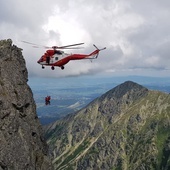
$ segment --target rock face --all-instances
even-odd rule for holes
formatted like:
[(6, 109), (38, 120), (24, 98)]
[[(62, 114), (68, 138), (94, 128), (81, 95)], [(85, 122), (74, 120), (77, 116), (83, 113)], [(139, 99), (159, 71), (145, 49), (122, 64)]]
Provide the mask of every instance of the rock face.
[(46, 130), (46, 136), (53, 158), (53, 164), (55, 165), (55, 169), (60, 170), (70, 170), (74, 169), (81, 170), (97, 170), (101, 169), (108, 170), (134, 170), (157, 169), (167, 170), (170, 169), (170, 95), (157, 91), (151, 91), (140, 85), (130, 81), (128, 81), (111, 90), (106, 93), (92, 102), (86, 107), (74, 114), (69, 115), (62, 120), (58, 121), (51, 125)]
[(28, 75), (24, 60), (22, 54), (21, 49), (17, 48), (16, 46), (12, 45), (12, 41), (9, 39), (0, 41), (0, 170), (43, 170), (52, 169), (51, 162), (47, 155), (47, 146), (45, 142), (43, 137), (42, 128), (39, 122), (38, 118), (36, 114), (36, 106), (34, 101), (32, 92), (27, 83)]

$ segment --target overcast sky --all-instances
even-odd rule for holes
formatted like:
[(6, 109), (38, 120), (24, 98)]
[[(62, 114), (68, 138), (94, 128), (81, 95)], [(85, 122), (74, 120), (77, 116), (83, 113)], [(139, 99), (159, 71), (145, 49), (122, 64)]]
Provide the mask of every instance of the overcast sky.
[[(136, 75), (159, 76), (170, 76), (170, 0), (85, 0), (14, 0), (0, 0), (0, 39), (6, 39), (11, 38), (14, 44), (23, 49), (23, 55), (25, 59), (30, 76), (36, 75), (39, 76), (75, 76), (89, 74), (118, 75)], [(98, 59), (91, 62), (89, 60), (71, 61), (66, 65), (64, 71), (57, 67), (54, 71), (49, 67), (42, 70), (40, 65), (37, 64), (37, 60), (42, 56), (46, 49), (40, 48), (37, 49), (28, 44), (21, 43), (22, 40), (31, 42), (42, 45), (49, 46), (57, 45), (58, 46), (84, 42), (84, 49), (71, 51), (65, 51), (68, 53), (89, 53), (94, 50), (93, 43), (100, 48), (107, 47), (107, 49), (101, 52)]]

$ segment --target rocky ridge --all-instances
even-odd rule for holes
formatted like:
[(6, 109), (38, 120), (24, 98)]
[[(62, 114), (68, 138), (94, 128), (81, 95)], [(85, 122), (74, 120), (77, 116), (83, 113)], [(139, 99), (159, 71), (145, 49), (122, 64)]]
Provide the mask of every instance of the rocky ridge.
[(119, 170), (117, 169), (130, 170), (159, 169), (167, 170), (170, 169), (170, 95), (168, 94), (157, 91), (151, 91), (144, 87), (136, 83), (128, 81), (112, 89), (92, 102), (86, 107), (76, 113), (69, 115), (62, 120), (56, 122), (48, 126), (46, 130), (46, 136), (53, 158), (53, 163), (56, 170), (70, 170), (74, 169), (81, 170), (95, 170), (100, 169), (111, 170)]
[(48, 152), (46, 143), (44, 140), (42, 128), (36, 114), (36, 106), (34, 101), (32, 92), (30, 88), (27, 84), (28, 79), (28, 75), (21, 49), (14, 45), (12, 45), (12, 40), (8, 39), (9, 40), (1, 40), (0, 43), (0, 170), (12, 170), (16, 169), (43, 170), (52, 169), (51, 161), (47, 155)]

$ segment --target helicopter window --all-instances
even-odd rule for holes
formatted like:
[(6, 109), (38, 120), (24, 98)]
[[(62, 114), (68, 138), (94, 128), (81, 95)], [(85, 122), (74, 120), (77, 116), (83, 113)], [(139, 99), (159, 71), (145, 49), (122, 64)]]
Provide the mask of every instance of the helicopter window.
[(55, 53), (59, 55), (62, 55), (62, 51), (60, 51), (56, 50)]
[(58, 57), (55, 57), (55, 60), (58, 60)]

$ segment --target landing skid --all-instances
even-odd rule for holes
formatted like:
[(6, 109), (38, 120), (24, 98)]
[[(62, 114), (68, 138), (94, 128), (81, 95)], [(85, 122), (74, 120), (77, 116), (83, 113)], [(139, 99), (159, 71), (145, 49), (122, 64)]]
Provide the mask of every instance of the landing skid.
[[(53, 66), (50, 67), (52, 68), (50, 69), (55, 70), (55, 67)], [(64, 66), (59, 67), (63, 70), (64, 70)], [(46, 69), (45, 68), (42, 64), (42, 69)]]

